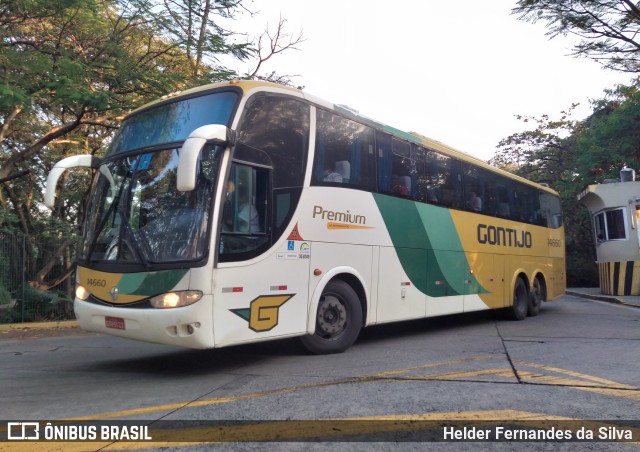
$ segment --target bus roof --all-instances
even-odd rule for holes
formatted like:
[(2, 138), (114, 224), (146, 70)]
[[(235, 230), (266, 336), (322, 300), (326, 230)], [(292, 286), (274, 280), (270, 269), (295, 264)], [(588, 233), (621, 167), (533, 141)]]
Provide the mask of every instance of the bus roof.
[(332, 103), (316, 97), (296, 88), (271, 82), (247, 80), (230, 80), (232, 81), (204, 85), (179, 92), (173, 92), (140, 107), (127, 114), (125, 118), (156, 105), (183, 97), (224, 87), (237, 87), (245, 93), (262, 88), (266, 91), (274, 90), (287, 91), (305, 99), (311, 103), (330, 109), (342, 115), (380, 130), (410, 141), (428, 148), (451, 156), (488, 170), (533, 186), (557, 195), (556, 191), (545, 185), (537, 183), (491, 165), (484, 161), (467, 153), (449, 146), (441, 142), (430, 138), (416, 132), (406, 132), (370, 118), (347, 106)]

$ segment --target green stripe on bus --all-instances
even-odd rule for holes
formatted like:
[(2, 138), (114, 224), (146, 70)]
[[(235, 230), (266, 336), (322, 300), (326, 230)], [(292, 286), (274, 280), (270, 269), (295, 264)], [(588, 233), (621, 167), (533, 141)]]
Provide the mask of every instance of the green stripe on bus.
[(139, 295), (153, 295), (166, 292), (171, 291), (184, 276), (189, 271), (186, 269), (176, 269), (172, 270), (164, 270), (152, 272), (136, 273), (123, 274), (122, 278), (118, 284), (118, 288), (122, 294)]
[(378, 194), (373, 194), (403, 269), (415, 287), (423, 293), (435, 297), (487, 292), (479, 283), (474, 276), (469, 274), (469, 267), (454, 223), (448, 209), (411, 201), (404, 201), (397, 198)]

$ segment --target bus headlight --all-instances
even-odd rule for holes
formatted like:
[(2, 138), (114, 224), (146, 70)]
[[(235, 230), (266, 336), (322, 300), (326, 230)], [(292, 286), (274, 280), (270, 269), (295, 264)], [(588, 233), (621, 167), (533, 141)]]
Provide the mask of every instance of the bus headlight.
[(81, 285), (77, 285), (75, 292), (76, 297), (81, 300), (86, 300), (90, 297), (90, 292)]
[(202, 298), (202, 292), (198, 291), (180, 291), (178, 292), (169, 292), (150, 298), (149, 301), (154, 308), (163, 309), (188, 306), (196, 302)]

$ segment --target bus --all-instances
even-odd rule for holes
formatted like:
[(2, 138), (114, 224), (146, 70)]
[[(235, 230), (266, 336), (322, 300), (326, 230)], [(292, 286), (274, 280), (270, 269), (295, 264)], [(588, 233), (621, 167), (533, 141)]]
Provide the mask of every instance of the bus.
[(59, 160), (46, 178), (45, 205), (53, 207), (58, 179), (63, 172), (74, 167), (92, 168), (93, 176), (78, 253), (74, 309), (80, 328), (133, 339), (193, 348), (211, 348), (299, 336), (307, 350), (316, 354), (343, 352), (354, 343), (363, 327), (382, 323), (498, 308), (517, 321), (538, 314), (542, 301), (551, 301), (565, 292), (564, 228), (558, 192), (498, 169), (443, 144), (414, 133), (406, 133), (370, 119), (349, 108), (324, 101), (295, 88), (265, 82), (233, 80), (168, 95), (127, 115), (102, 156), (78, 155)]

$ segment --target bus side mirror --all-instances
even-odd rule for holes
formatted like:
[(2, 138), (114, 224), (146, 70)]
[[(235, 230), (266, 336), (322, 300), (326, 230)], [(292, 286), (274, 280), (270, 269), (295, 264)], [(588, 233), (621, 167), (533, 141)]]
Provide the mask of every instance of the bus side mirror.
[(211, 142), (225, 147), (233, 143), (232, 131), (225, 126), (217, 124), (212, 124), (198, 127), (192, 132), (184, 143), (179, 154), (179, 161), (177, 173), (177, 190), (183, 192), (195, 190), (196, 180), (196, 175), (198, 158), (202, 149), (207, 142)]
[(91, 155), (77, 155), (75, 156), (68, 157), (56, 163), (47, 176), (44, 198), (44, 203), (48, 208), (53, 209), (55, 200), (57, 182), (64, 171), (68, 169), (76, 167), (97, 168), (100, 164), (100, 159)]

